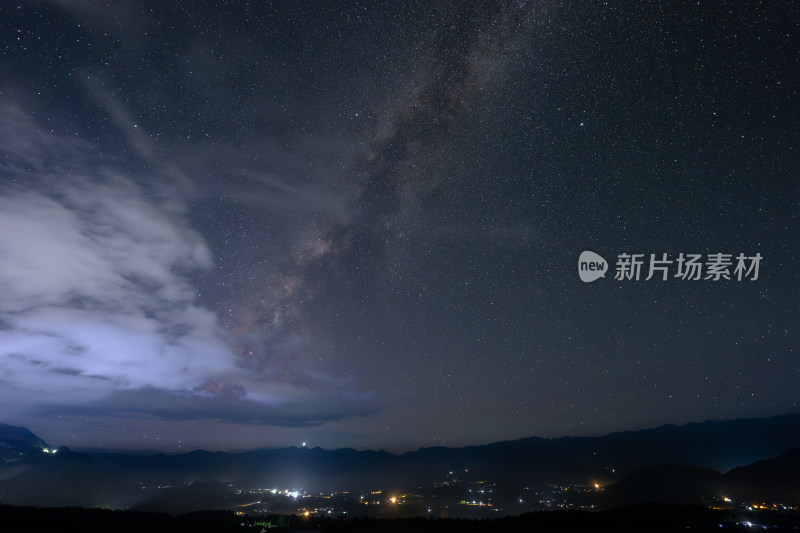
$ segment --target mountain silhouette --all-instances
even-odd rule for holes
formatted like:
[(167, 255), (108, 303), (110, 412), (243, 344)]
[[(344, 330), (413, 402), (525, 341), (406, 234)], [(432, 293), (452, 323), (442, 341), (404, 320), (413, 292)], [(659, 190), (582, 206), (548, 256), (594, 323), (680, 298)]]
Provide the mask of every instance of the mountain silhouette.
[[(800, 479), (800, 414), (791, 414), (777, 417), (700, 423), (610, 434), (602, 437), (528, 438), (460, 448), (430, 447), (398, 455), (382, 451), (294, 447), (234, 452), (197, 451), (175, 455), (157, 454), (79, 452), (60, 447), (57, 453), (44, 453), (47, 443), (25, 428), (0, 425), (0, 440), (5, 454), (0, 462), (0, 490), (8, 504), (102, 506), (114, 508), (135, 507), (153, 511), (195, 497), (209, 502), (230, 488), (302, 488), (314, 491), (351, 491), (399, 489), (448, 485), (454, 495), (471, 483), (485, 482), (494, 487), (494, 498), (518, 498), (521, 490), (544, 491), (554, 486), (603, 486), (605, 490), (581, 496), (604, 508), (644, 501), (703, 504), (704, 498), (730, 495), (740, 499), (765, 498), (798, 501), (795, 479)], [(180, 509), (194, 510), (188, 503)]]
[(49, 445), (25, 427), (15, 426), (0, 423), (0, 461), (6, 462), (13, 461), (21, 457), (42, 454), (44, 449), (50, 449)]
[(730, 489), (732, 496), (740, 500), (755, 503), (762, 503), (763, 498), (774, 501), (783, 501), (788, 504), (796, 506), (800, 505), (800, 446), (772, 459), (764, 460), (749, 465), (736, 468), (726, 473), (725, 480)]

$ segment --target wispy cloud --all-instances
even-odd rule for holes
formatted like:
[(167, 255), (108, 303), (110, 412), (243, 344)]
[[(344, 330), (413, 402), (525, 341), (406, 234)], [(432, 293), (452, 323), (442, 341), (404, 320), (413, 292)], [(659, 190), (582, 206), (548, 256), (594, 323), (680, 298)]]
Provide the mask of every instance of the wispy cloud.
[(50, 407), (54, 413), (96, 417), (114, 417), (148, 418), (171, 420), (221, 420), (234, 423), (290, 427), (310, 427), (355, 416), (364, 416), (374, 413), (374, 393), (347, 393), (343, 395), (338, 393), (313, 391), (287, 385), (273, 385), (271, 402), (254, 401), (243, 398), (219, 397), (173, 392), (150, 388), (116, 391), (99, 400), (66, 407), (60, 406)]

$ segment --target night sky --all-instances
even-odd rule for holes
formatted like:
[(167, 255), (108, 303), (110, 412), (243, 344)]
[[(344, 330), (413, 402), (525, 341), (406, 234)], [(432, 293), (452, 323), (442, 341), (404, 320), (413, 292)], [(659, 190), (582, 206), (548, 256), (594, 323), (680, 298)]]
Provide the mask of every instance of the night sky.
[[(55, 446), (177, 450), (299, 445), (404, 451), (424, 446), (480, 444), (526, 436), (599, 435), (613, 431), (800, 411), (800, 220), (799, 5), (792, 2), (219, 2), (62, 1), (3, 3), (0, 19), (0, 421), (28, 427)], [(581, 252), (593, 251), (609, 263), (604, 277), (587, 284), (578, 277)], [(615, 275), (621, 254), (643, 254), (640, 279)], [(700, 280), (678, 274), (691, 253), (701, 268)], [(720, 276), (711, 276), (715, 254), (728, 254)], [(759, 270), (737, 270), (739, 254), (748, 268), (760, 254)], [(663, 266), (647, 281), (652, 257)]]

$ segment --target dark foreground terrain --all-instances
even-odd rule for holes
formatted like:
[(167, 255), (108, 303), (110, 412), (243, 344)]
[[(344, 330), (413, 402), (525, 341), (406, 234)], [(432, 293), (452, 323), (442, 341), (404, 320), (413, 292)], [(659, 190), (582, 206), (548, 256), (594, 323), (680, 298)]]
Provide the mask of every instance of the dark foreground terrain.
[(226, 511), (202, 511), (175, 516), (159, 513), (73, 508), (51, 508), (0, 506), (0, 529), (6, 533), (47, 531), (76, 532), (189, 532), (244, 533), (266, 531), (276, 532), (315, 531), (336, 533), (353, 532), (414, 532), (418, 531), (443, 532), (576, 532), (580, 531), (595, 532), (761, 531), (795, 531), (800, 529), (800, 513), (794, 512), (717, 510), (702, 507), (649, 504), (642, 504), (601, 512), (573, 511), (547, 511), (487, 520), (409, 518), (385, 519), (370, 518), (332, 519), (291, 515), (273, 515), (255, 518)]

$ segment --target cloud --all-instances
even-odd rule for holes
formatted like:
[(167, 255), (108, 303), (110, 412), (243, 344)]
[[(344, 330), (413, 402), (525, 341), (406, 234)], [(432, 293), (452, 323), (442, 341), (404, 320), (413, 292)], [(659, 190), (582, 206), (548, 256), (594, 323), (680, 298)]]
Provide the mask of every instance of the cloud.
[[(348, 205), (342, 197), (311, 185), (297, 187), (288, 184), (274, 176), (262, 173), (250, 173), (252, 180), (251, 190), (238, 190), (231, 193), (232, 197), (243, 203), (269, 209), (294, 213), (302, 212), (309, 213), (319, 213), (334, 216), (340, 219), (345, 218), (348, 212)], [(253, 194), (254, 190), (259, 194)]]
[[(214, 267), (211, 250), (201, 235), (187, 223), (186, 182), (177, 187), (169, 179), (181, 171), (168, 162), (151, 161), (139, 175), (108, 167), (86, 154), (100, 153), (83, 140), (60, 139), (38, 128), (18, 106), (6, 105), (0, 109), (0, 124), (16, 124), (17, 128), (0, 128), (0, 146), (6, 153), (2, 160), (0, 188), (0, 389), (0, 417), (62, 413), (179, 420), (220, 419), (245, 423), (302, 427), (374, 412), (375, 398), (371, 393), (351, 390), (347, 383), (306, 385), (282, 382), (246, 366), (233, 347), (235, 339), (219, 322), (215, 312), (199, 305), (193, 280)], [(102, 102), (117, 122), (127, 122), (127, 113), (111, 100)], [(128, 138), (143, 159), (150, 156), (145, 138)]]
[(0, 290), (5, 297), (0, 302), (0, 354), (3, 358), (2, 379), (6, 385), (19, 389), (46, 390), (56, 393), (83, 390), (131, 389), (150, 386), (170, 390), (191, 389), (212, 378), (239, 373), (235, 355), (228, 346), (214, 313), (197, 305), (188, 274), (212, 267), (211, 253), (199, 235), (179, 219), (149, 200), (144, 189), (124, 177), (113, 175), (100, 180), (75, 181), (67, 180), (51, 185), (49, 191), (33, 191), (25, 187), (7, 187), (0, 198), (0, 268)]
[(19, 179), (23, 182), (28, 180), (31, 173), (40, 173), (63, 169), (65, 157), (70, 156), (73, 160), (86, 156), (93, 148), (90, 143), (76, 137), (57, 136), (52, 130), (42, 128), (29, 117), (29, 113), (21, 106), (13, 104), (11, 100), (23, 99), (15, 91), (9, 90), (4, 86), (1, 92), (6, 100), (0, 103), (0, 164), (3, 180), (13, 181)]
[(156, 389), (147, 389), (116, 391), (99, 400), (65, 408), (61, 406), (52, 408), (53, 412), (83, 416), (106, 416), (176, 420), (222, 420), (235, 423), (289, 427), (310, 427), (319, 426), (327, 422), (372, 414), (376, 411), (374, 393), (340, 393), (313, 391), (282, 384), (275, 392), (281, 392), (279, 401), (274, 401), (272, 406), (245, 398), (206, 396), (172, 392)]
[[(200, 150), (191, 150), (191, 155), (182, 159), (181, 165), (198, 173), (205, 173), (214, 168), (219, 179), (204, 183), (204, 192), (214, 198), (222, 198), (261, 212), (277, 213), (293, 219), (300, 215), (318, 214), (326, 216), (335, 221), (345, 221), (351, 216), (352, 206), (346, 192), (338, 183), (342, 178), (337, 172), (342, 165), (335, 156), (337, 150), (345, 151), (347, 147), (345, 141), (324, 139), (311, 146), (301, 143), (302, 148), (281, 146), (267, 139), (259, 140), (258, 145), (228, 145), (208, 144)], [(322, 159), (326, 164), (315, 163)], [(220, 169), (220, 161), (224, 162)]]

